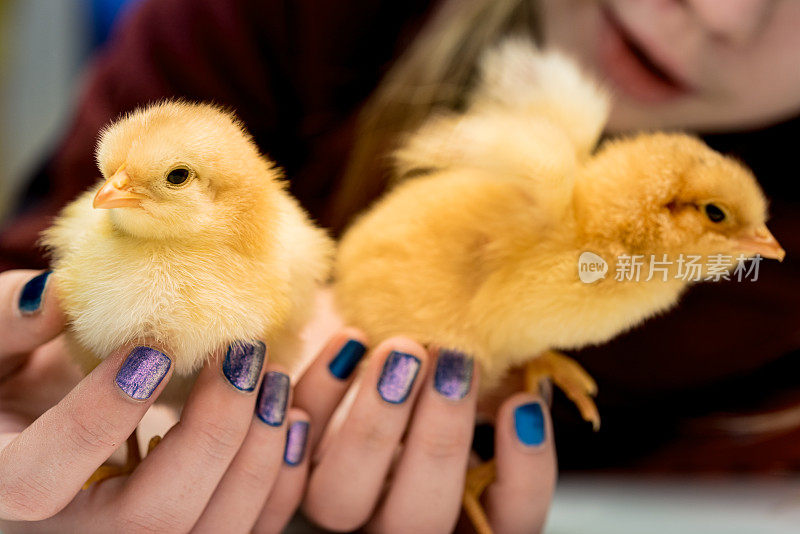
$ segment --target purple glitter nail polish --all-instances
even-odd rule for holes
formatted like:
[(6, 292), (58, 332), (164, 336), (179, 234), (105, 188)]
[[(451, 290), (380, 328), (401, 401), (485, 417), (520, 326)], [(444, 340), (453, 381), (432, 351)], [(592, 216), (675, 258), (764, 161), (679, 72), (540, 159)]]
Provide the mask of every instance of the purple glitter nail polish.
[(413, 355), (394, 351), (390, 353), (385, 362), (377, 386), (378, 392), (385, 401), (395, 404), (399, 404), (404, 402), (410, 393), (421, 365), (420, 360)]
[(169, 371), (172, 362), (164, 353), (149, 347), (136, 347), (130, 353), (116, 375), (115, 382), (126, 394), (135, 399), (140, 400), (149, 398)]
[(461, 400), (468, 394), (471, 386), (474, 364), (473, 359), (459, 352), (454, 351), (440, 350), (438, 356), (434, 378), (434, 388), (443, 396), (452, 400)]
[(308, 435), (309, 423), (305, 421), (296, 421), (289, 426), (284, 456), (284, 461), (291, 466), (295, 466), (301, 463), (304, 457)]
[(285, 417), (290, 387), (290, 379), (286, 374), (274, 371), (267, 372), (262, 383), (259, 397), (256, 408), (256, 413), (259, 419), (270, 426), (280, 426), (283, 422)]
[(237, 342), (230, 345), (226, 354), (223, 364), (223, 373), (233, 386), (243, 391), (249, 392), (254, 390), (259, 378), (261, 369), (264, 361), (266, 350), (266, 346), (260, 341), (253, 342)]

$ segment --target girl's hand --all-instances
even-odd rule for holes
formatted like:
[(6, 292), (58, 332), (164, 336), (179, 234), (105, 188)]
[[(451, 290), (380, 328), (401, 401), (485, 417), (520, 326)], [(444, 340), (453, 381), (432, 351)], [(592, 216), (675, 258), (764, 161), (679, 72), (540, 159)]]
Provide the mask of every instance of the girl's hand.
[[(169, 357), (156, 350), (131, 347), (114, 352), (81, 381), (78, 371), (68, 363), (60, 334), (65, 323), (46, 275), (28, 271), (10, 271), (0, 275), (0, 506), (0, 528), (4, 532), (78, 531), (82, 532), (155, 531), (245, 532), (251, 530), (267, 510), (274, 512), (265, 531), (278, 531), (293, 513), (300, 500), (307, 467), (305, 456), (293, 456), (292, 466), (283, 460), (288, 426), (309, 419), (300, 409), (285, 410), (291, 404), (288, 380), (278, 369), (265, 364), (257, 346), (223, 356), (213, 358), (200, 373), (178, 423), (130, 475), (108, 479), (83, 492), (82, 484), (127, 439), (169, 380), (173, 369)], [(266, 372), (269, 378), (256, 413), (257, 386)]]
[[(325, 528), (337, 531), (350, 531), (361, 527), (378, 532), (451, 532), (458, 522), (474, 426), (478, 384), (477, 369), (470, 358), (454, 353), (429, 354), (422, 346), (407, 338), (392, 338), (372, 349), (355, 390), (352, 405), (339, 425), (330, 430), (315, 454), (303, 507), (309, 518)], [(496, 440), (497, 479), (484, 493), (484, 504), (495, 532), (537, 532), (543, 527), (555, 484), (556, 464), (551, 425), (546, 404), (539, 398), (520, 393), (512, 396), (502, 404), (497, 415)], [(307, 412), (311, 419), (309, 446), (317, 448), (329, 419), (351, 383), (356, 363), (364, 352), (364, 336), (355, 330), (345, 329), (331, 339), (297, 384), (294, 404)]]

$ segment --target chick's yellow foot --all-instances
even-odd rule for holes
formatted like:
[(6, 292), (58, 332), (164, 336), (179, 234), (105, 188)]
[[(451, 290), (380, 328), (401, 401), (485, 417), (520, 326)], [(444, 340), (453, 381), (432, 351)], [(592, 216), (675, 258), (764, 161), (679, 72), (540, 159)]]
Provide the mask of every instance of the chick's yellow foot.
[(160, 443), (162, 439), (161, 436), (156, 435), (151, 438), (149, 442), (148, 447), (147, 454), (148, 454), (154, 450), (156, 446)]
[(565, 355), (555, 351), (548, 351), (527, 363), (525, 371), (525, 381), (527, 391), (538, 394), (540, 381), (545, 378), (551, 379), (567, 396), (578, 408), (584, 420), (591, 422), (596, 432), (600, 426), (600, 416), (593, 399), (597, 392), (597, 385), (593, 378), (574, 360)]
[(114, 477), (128, 475), (141, 463), (141, 458), (136, 429), (127, 439), (127, 447), (126, 462), (122, 465), (105, 464), (100, 466), (89, 478), (82, 487), (83, 490), (89, 489), (92, 485)]
[(127, 465), (120, 465), (104, 464), (97, 468), (97, 469), (84, 484), (82, 488), (84, 490), (89, 489), (93, 484), (101, 482), (107, 479), (130, 474), (133, 470)]
[(487, 486), (494, 481), (496, 474), (496, 465), (493, 459), (476, 467), (469, 469), (467, 473), (463, 501), (463, 507), (466, 514), (471, 523), (478, 534), (492, 534), (492, 530), (486, 514), (480, 501), (480, 497)]
[[(142, 458), (138, 442), (137, 432), (136, 431), (127, 439), (127, 449), (126, 462), (122, 465), (104, 464), (97, 469), (84, 484), (82, 489), (86, 490), (94, 484), (113, 477), (130, 475), (141, 462)], [(157, 435), (151, 438), (148, 445), (147, 454), (149, 454), (160, 442), (162, 438)]]

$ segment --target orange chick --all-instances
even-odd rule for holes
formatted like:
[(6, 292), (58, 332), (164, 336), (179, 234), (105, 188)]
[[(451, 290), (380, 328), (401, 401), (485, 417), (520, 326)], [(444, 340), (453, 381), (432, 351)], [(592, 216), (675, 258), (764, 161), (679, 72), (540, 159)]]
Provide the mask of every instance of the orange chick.
[[(542, 53), (526, 41), (510, 40), (484, 55), (479, 80), (464, 111), (440, 113), (407, 137), (395, 155), (395, 177), (400, 183), (353, 224), (341, 241), (334, 269), (336, 302), (346, 321), (364, 330), (375, 341), (401, 333), (426, 344), (470, 355), (480, 367), (482, 392), (490, 391), (512, 367), (528, 363), (531, 378), (549, 374), (577, 404), (585, 418), (598, 425), (600, 420), (591, 398), (596, 388), (591, 378), (571, 360), (548, 351), (576, 349), (605, 341), (674, 306), (690, 282), (679, 276), (680, 255), (783, 258), (783, 251), (766, 228), (766, 200), (752, 173), (739, 163), (712, 150), (696, 138), (678, 133), (646, 133), (610, 141), (595, 149), (609, 109), (608, 95), (573, 63), (556, 52)], [(607, 275), (588, 284), (580, 280), (579, 259), (588, 250), (609, 263)], [(643, 275), (638, 281), (616, 276), (617, 258), (638, 257)], [(652, 259), (663, 260), (664, 253), (673, 262), (666, 275), (646, 280)]]

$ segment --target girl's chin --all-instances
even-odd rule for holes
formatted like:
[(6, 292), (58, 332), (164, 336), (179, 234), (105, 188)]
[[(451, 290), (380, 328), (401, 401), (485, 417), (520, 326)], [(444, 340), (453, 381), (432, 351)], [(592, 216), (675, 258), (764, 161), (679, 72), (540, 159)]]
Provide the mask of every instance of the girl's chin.
[(702, 133), (736, 131), (764, 125), (764, 121), (749, 121), (739, 116), (735, 116), (728, 113), (723, 114), (718, 110), (709, 109), (703, 102), (682, 99), (660, 104), (644, 104), (640, 101), (622, 96), (614, 100), (606, 129), (610, 133), (624, 133), (644, 130), (667, 129), (680, 129), (702, 134)]
[(651, 104), (645, 104), (638, 100), (618, 95), (614, 101), (607, 125), (606, 130), (611, 133), (622, 133), (636, 131), (656, 129), (687, 128), (692, 128), (678, 113), (662, 113), (662, 109), (655, 109), (662, 107)]

